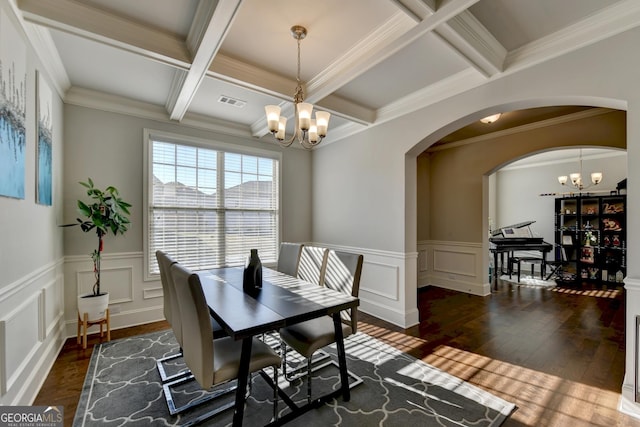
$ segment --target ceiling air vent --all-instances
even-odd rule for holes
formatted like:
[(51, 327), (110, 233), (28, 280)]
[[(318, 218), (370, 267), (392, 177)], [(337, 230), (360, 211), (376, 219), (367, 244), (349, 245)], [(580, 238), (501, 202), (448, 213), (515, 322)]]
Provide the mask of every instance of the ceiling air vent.
[(231, 97), (222, 94), (218, 100), (218, 102), (229, 105), (239, 108), (243, 108), (246, 104), (246, 101), (241, 100)]

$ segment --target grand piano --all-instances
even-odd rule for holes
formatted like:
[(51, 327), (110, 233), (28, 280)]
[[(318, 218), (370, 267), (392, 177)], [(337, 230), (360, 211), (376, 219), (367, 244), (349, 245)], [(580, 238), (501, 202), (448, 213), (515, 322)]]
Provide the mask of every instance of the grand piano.
[[(541, 255), (540, 259), (541, 265), (541, 275), (544, 274), (546, 267), (546, 254), (552, 250), (553, 245), (543, 241), (543, 237), (534, 237), (529, 226), (536, 221), (527, 221), (499, 228), (491, 232), (490, 243), (490, 250), (493, 254), (494, 258), (494, 273), (493, 278), (494, 286), (497, 286), (497, 277), (503, 273), (504, 259), (504, 254), (507, 253), (507, 257), (511, 258), (516, 251), (539, 251)], [(501, 262), (498, 265), (498, 256)], [(534, 258), (527, 258), (530, 260)]]

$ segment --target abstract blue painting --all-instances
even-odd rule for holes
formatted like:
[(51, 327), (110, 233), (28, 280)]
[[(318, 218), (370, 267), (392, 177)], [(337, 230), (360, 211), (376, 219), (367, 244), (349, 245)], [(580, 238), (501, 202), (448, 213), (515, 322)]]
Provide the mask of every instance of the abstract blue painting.
[(23, 41), (13, 24), (4, 11), (0, 8), (0, 196), (4, 196), (21, 199), (25, 198), (25, 161), (26, 141), (25, 126), (26, 104), (26, 49)]
[(38, 137), (37, 142), (37, 177), (36, 196), (38, 204), (52, 206), (52, 152), (53, 142), (52, 137), (53, 133), (52, 122), (52, 92), (41, 74), (38, 71), (37, 76), (37, 133)]

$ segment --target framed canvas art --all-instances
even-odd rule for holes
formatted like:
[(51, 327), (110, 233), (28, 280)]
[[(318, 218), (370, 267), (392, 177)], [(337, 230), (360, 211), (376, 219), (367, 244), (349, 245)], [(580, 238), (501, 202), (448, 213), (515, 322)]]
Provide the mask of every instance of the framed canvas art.
[(53, 133), (52, 122), (52, 92), (40, 72), (36, 72), (36, 83), (37, 101), (36, 105), (37, 113), (37, 151), (36, 172), (37, 176), (36, 183), (36, 200), (38, 204), (52, 206), (52, 152), (53, 142), (52, 137)]
[(26, 115), (26, 47), (18, 32), (4, 11), (0, 8), (0, 196), (22, 199), (25, 197), (25, 163), (26, 141), (25, 123)]

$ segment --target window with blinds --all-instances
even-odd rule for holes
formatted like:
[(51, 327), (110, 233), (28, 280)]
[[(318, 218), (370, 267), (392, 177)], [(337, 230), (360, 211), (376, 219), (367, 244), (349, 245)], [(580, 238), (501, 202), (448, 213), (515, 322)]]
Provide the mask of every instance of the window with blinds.
[(243, 265), (251, 249), (257, 249), (262, 262), (275, 262), (277, 258), (279, 214), (279, 163), (277, 159), (159, 140), (154, 138), (149, 141), (150, 157), (150, 181), (148, 185), (148, 262), (150, 275), (159, 273), (155, 255), (157, 249), (163, 250), (188, 268), (198, 270), (227, 266)]

